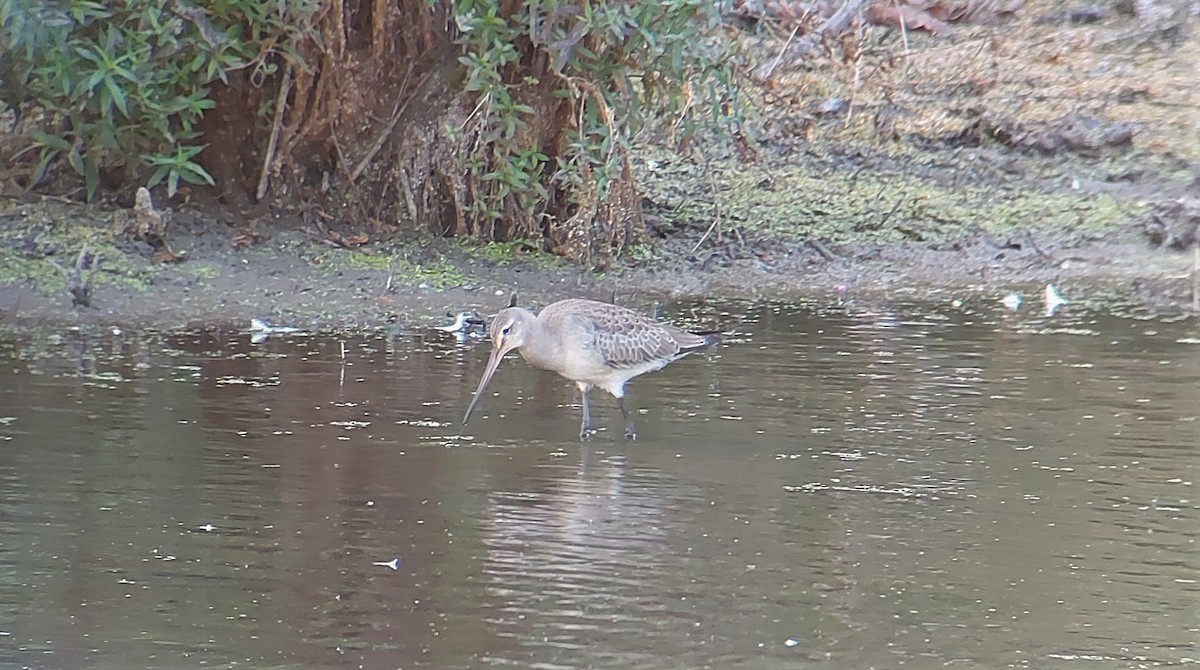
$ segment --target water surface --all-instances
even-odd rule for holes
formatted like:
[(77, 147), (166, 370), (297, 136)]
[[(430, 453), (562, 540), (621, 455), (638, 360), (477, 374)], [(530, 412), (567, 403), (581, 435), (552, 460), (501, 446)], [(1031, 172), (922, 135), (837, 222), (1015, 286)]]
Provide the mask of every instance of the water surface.
[(1056, 315), (922, 304), (825, 306), (756, 304), (674, 306), (665, 316), (686, 324), (716, 318), (731, 332), (721, 347), (630, 384), (640, 440), (627, 444), (613, 399), (593, 393), (595, 440), (580, 445), (573, 386), (510, 356), (466, 431), (457, 425), (488, 354), (485, 340), (462, 343), (435, 331), (386, 336), (296, 336), (255, 345), (234, 329), (194, 333), (31, 331), (0, 335), (0, 668), (643, 668), (1151, 667), (1200, 664), (1200, 516), (1195, 484), (1200, 466), (1200, 342), (1195, 321), (1114, 316), (1073, 305)]

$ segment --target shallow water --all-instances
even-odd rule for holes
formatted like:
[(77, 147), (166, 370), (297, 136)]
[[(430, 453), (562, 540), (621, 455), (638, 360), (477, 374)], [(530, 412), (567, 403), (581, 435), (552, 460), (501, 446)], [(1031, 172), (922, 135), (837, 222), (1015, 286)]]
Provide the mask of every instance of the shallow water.
[(509, 357), (467, 431), (457, 425), (487, 357), (486, 341), (458, 342), (436, 331), (387, 337), (294, 336), (252, 345), (244, 332), (0, 334), (0, 666), (42, 668), (746, 668), (823, 667), (1102, 668), (1200, 664), (1200, 500), (1200, 342), (1195, 321), (1119, 317), (1073, 305), (1055, 316), (922, 304), (826, 306), (734, 304), (674, 307), (665, 316), (685, 324), (717, 317), (731, 335), (712, 355), (691, 357), (630, 384), (640, 440), (626, 444), (616, 403), (599, 391), (592, 398), (598, 437), (581, 446), (572, 385)]

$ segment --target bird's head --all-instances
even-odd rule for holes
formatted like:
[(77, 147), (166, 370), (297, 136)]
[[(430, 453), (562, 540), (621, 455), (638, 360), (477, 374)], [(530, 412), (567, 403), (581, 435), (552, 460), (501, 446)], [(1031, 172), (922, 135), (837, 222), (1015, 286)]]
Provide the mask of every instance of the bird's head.
[(531, 315), (528, 311), (520, 308), (509, 308), (501, 311), (494, 317), (489, 328), (489, 334), (494, 351), (501, 356), (524, 345), (528, 334), (528, 328)]
[(512, 307), (500, 311), (492, 320), (489, 329), (489, 335), (493, 348), (476, 392), (464, 416), (463, 423), (466, 424), (489, 382), (507, 353), (526, 344), (530, 328), (535, 317), (525, 309)]

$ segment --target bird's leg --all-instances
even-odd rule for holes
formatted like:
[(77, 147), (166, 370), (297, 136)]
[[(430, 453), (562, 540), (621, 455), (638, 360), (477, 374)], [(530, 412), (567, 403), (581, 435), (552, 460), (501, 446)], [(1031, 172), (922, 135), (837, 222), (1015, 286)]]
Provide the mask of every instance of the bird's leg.
[(636, 434), (633, 422), (625, 405), (623, 397), (618, 397), (617, 400), (625, 422), (625, 436), (627, 440), (636, 440)]
[(588, 439), (590, 432), (590, 425), (591, 421), (588, 388), (585, 384), (578, 384), (581, 395), (582, 419), (580, 433), (580, 439), (584, 440)]

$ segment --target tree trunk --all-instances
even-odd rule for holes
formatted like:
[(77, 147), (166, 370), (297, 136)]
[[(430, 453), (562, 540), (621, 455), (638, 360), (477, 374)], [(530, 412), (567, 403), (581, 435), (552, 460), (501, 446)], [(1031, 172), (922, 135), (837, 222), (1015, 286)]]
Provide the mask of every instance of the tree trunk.
[[(594, 180), (569, 192), (552, 177), (582, 99), (555, 95), (561, 84), (547, 57), (531, 44), (518, 44), (519, 60), (506, 66), (502, 77), (514, 101), (535, 110), (515, 137), (503, 142), (480, 123), (478, 94), (465, 90), (462, 50), (455, 42), (448, 3), (428, 3), (423, 0), (327, 0), (312, 29), (321, 40), (301, 40), (303, 65), (289, 65), (278, 57), (279, 69), (260, 83), (246, 70), (213, 96), (217, 106), (208, 112), (201, 127), (209, 146), (201, 155), (202, 164), (218, 180), (224, 198), (232, 204), (264, 198), (288, 206), (316, 207), (344, 223), (362, 223), (374, 220), (407, 230), (498, 241), (525, 238), (541, 241), (546, 249), (601, 267), (643, 229), (639, 198), (626, 164), (619, 179), (597, 196)], [(530, 206), (529, 199), (497, 191), (498, 183), (477, 177), (512, 148), (535, 147), (549, 158), (535, 179), (546, 189), (546, 197)], [(467, 170), (469, 161), (482, 161), (485, 169)], [(263, 107), (273, 111), (266, 121), (256, 112)]]

